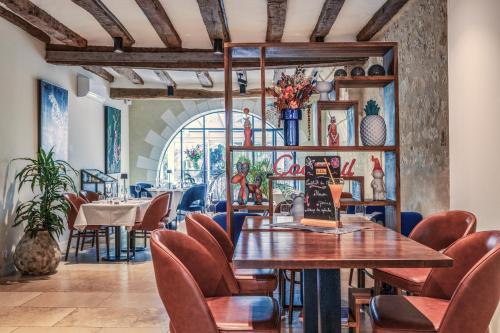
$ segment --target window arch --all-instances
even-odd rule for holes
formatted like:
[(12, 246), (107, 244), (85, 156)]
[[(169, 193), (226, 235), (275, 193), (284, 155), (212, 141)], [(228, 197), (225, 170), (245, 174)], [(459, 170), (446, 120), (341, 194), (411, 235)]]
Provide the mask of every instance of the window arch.
[[(211, 185), (220, 177), (225, 186), (225, 126), (225, 110), (212, 110), (189, 120), (178, 129), (166, 144), (159, 163), (158, 174), (158, 183), (161, 185), (170, 183), (179, 186), (191, 183), (205, 183)], [(244, 115), (242, 111), (236, 109), (233, 113), (233, 145), (242, 145), (244, 139), (243, 132), (243, 125)], [(266, 126), (266, 142), (273, 145), (283, 145), (282, 129), (276, 128), (267, 121)], [(262, 121), (260, 116), (250, 114), (253, 131), (253, 144), (261, 145)], [(276, 153), (267, 153), (259, 152), (247, 152), (240, 155), (253, 162), (268, 158), (271, 162), (277, 159)]]

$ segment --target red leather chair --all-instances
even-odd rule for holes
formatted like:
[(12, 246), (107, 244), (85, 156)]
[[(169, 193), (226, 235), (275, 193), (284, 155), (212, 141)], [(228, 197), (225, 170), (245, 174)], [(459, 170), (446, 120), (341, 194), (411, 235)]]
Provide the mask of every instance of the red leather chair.
[(215, 260), (205, 247), (189, 236), (181, 233), (169, 230), (155, 230), (151, 236), (151, 248), (157, 286), (159, 293), (170, 319), (170, 331), (177, 333), (194, 333), (201, 332), (208, 333), (237, 332), (241, 333), (248, 332), (276, 333), (280, 332), (280, 322), (279, 309), (275, 300), (269, 297), (261, 296), (232, 296), (223, 276)]
[[(447, 211), (431, 215), (421, 221), (413, 230), (408, 237), (437, 251), (441, 251), (447, 248), (455, 241), (476, 231), (476, 218), (474, 214), (464, 211)], [(379, 289), (381, 281), (392, 286), (409, 292), (416, 295), (420, 293), (423, 285), (429, 274), (431, 269), (427, 268), (389, 268), (385, 269), (374, 269), (373, 274), (376, 284), (376, 289)]]
[(86, 202), (90, 203), (96, 201), (97, 201), (100, 199), (100, 195), (98, 193), (90, 191), (81, 190), (79, 193), (80, 197), (82, 197)]
[(187, 214), (185, 220), (188, 235), (192, 237), (202, 244), (212, 255), (221, 271), (232, 294), (235, 295), (266, 295), (271, 296), (277, 285), (277, 281), (276, 277), (267, 279), (258, 279), (250, 275), (236, 277), (233, 269), (224, 252), (219, 244), (209, 231), (208, 231), (189, 214)]
[(146, 245), (146, 240), (150, 232), (160, 228), (164, 228), (165, 226), (163, 221), (169, 213), (169, 204), (171, 195), (170, 191), (166, 193), (163, 193), (153, 198), (147, 209), (145, 213), (142, 221), (135, 224), (129, 234), (130, 240), (130, 244), (132, 244), (133, 254), (135, 257), (135, 240), (138, 232), (142, 233), (141, 237), (145, 238), (145, 247)]
[(234, 273), (234, 275), (240, 287), (246, 293), (271, 293), (277, 287), (277, 275), (275, 270), (269, 269), (236, 269), (232, 264), (232, 259), (234, 252), (234, 246), (231, 240), (223, 228), (209, 217), (208, 215), (200, 213), (193, 213), (188, 216), (205, 228), (214, 238), (218, 243), (222, 249)]
[(377, 333), (414, 332), (428, 332), (451, 333), (457, 332), (478, 333), (485, 333), (500, 300), (500, 231), (484, 231), (467, 236), (453, 243), (444, 253), (454, 259), (453, 266), (449, 268), (436, 268), (432, 269), (422, 289), (421, 296), (385, 295), (373, 297), (370, 303), (373, 331)]
[[(74, 230), (74, 224), (79, 210), (81, 205), (87, 203), (84, 199), (80, 197), (73, 193), (63, 193), (62, 196), (66, 199), (69, 204), (69, 209), (67, 215), (67, 221), (69, 233), (68, 242), (66, 251), (65, 256), (65, 260), (67, 261), (71, 244), (72, 238), (77, 238), (75, 254), (76, 259), (78, 256), (80, 244), (80, 239), (82, 239), (82, 246), (88, 236), (92, 238), (92, 248), (94, 245), (94, 240), (96, 247), (96, 259), (99, 263), (100, 259), (99, 246), (99, 241), (100, 231), (105, 232), (106, 245), (108, 257), (109, 255), (109, 235), (106, 229), (101, 229), (100, 226), (87, 226), (83, 232)], [(76, 234), (73, 233), (76, 231)]]

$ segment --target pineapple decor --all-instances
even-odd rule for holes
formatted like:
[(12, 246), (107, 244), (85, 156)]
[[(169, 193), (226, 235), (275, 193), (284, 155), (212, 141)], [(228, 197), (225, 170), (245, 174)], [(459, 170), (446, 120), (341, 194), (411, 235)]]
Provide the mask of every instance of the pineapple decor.
[(377, 103), (373, 100), (369, 100), (366, 105), (364, 109), (366, 116), (362, 120), (360, 126), (360, 130), (361, 140), (364, 146), (381, 146), (385, 145), (386, 137), (386, 126), (384, 118), (379, 115), (380, 108)]

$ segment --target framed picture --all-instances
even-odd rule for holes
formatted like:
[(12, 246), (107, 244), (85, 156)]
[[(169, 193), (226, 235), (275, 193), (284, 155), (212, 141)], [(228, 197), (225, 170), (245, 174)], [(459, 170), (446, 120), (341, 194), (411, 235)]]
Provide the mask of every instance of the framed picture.
[(105, 109), (105, 173), (107, 174), (120, 173), (121, 169), (121, 111), (117, 109), (112, 107), (106, 106)]
[(39, 104), (38, 127), (38, 147), (48, 151), (53, 148), (56, 159), (68, 161), (68, 91), (45, 81), (39, 79)]

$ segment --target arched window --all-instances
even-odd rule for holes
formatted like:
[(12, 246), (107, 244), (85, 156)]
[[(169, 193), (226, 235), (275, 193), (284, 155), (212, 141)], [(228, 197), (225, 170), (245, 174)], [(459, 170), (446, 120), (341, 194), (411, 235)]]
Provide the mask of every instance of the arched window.
[[(211, 185), (219, 179), (224, 183), (226, 166), (225, 131), (225, 112), (220, 110), (208, 112), (188, 121), (174, 134), (167, 144), (160, 161), (158, 178), (160, 184), (174, 184), (178, 186), (191, 183), (205, 183)], [(249, 160), (251, 164), (268, 160), (271, 166), (278, 156), (276, 152), (243, 152), (234, 157), (236, 161), (242, 158)], [(234, 111), (233, 116), (233, 145), (242, 145), (244, 140), (243, 129), (244, 114), (240, 111)], [(278, 145), (283, 145), (282, 129), (276, 128), (268, 122), (266, 126), (266, 138), (267, 144)], [(261, 117), (250, 114), (253, 131), (253, 144), (261, 145), (262, 122)]]

